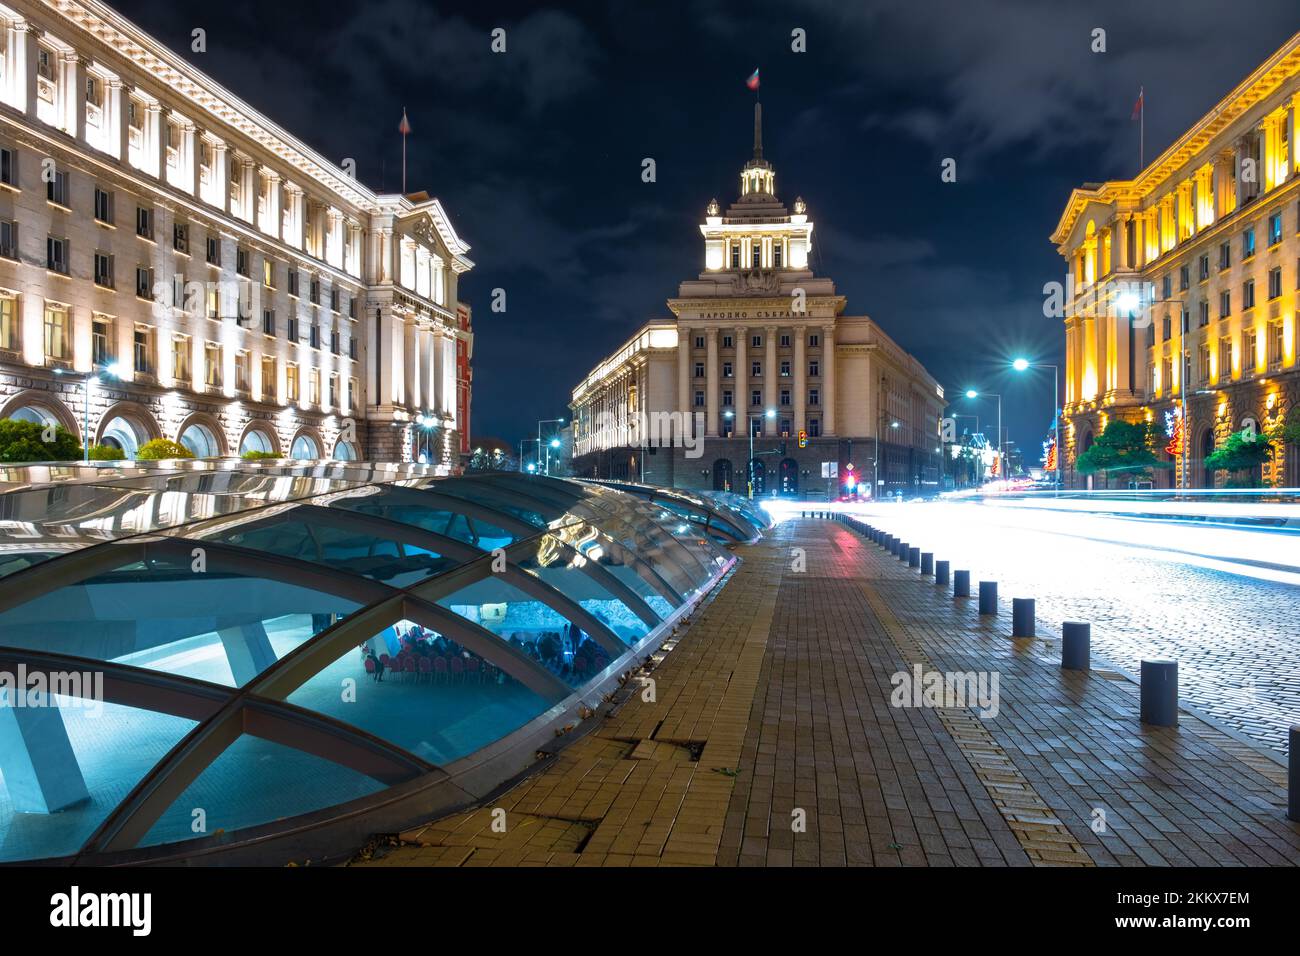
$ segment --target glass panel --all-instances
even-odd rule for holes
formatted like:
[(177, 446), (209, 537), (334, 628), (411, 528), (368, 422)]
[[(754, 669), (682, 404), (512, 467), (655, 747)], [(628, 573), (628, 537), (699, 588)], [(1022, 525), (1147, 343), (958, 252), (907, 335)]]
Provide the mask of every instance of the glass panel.
[(394, 587), (405, 587), (457, 566), (458, 562), (432, 551), (410, 544), (330, 526), (319, 520), (305, 521), (294, 520), (291, 511), (274, 524), (244, 530), (237, 527), (201, 538), (307, 561), (382, 582)]
[(55, 695), (49, 707), (0, 706), (0, 861), (63, 856), (77, 852), (85, 841), (152, 768), (196, 725), (192, 720), (104, 702)]
[[(560, 535), (548, 535), (527, 546), (526, 552), (512, 555), (513, 563), (557, 590), (603, 623), (628, 645), (634, 643), (649, 633), (650, 627), (621, 600), (616, 597), (585, 567), (589, 560), (581, 554), (560, 545)], [(589, 531), (588, 540), (595, 540), (595, 530), (589, 525), (580, 526)]]
[(359, 606), (355, 602), (321, 591), (269, 579), (214, 572), (194, 573), (187, 562), (150, 560), (148, 568), (138, 562), (40, 596), (0, 614), (0, 640), (4, 645), (116, 662), (232, 686), (241, 686), (298, 646)]
[(462, 499), (474, 504), (496, 510), (541, 528), (546, 527), (552, 520), (564, 518), (563, 512), (539, 504), (535, 505), (491, 488), (489, 483), (456, 478), (443, 478), (421, 483), (420, 486), (437, 493)]
[(386, 518), (461, 541), (487, 551), (512, 544), (518, 536), (475, 517), (471, 517), (433, 505), (425, 506), (409, 502), (407, 496), (398, 496), (379, 491), (378, 493), (337, 498), (330, 502), (330, 506)]
[(163, 814), (140, 842), (141, 847), (201, 838), (223, 829), (227, 833), (348, 802), (384, 790), (385, 784), (330, 761), (260, 738), (244, 734), (204, 770)]
[[(403, 620), (367, 641), (361, 649), (353, 648), (289, 695), (288, 702), (336, 718), (389, 741), (433, 763), (445, 764), (472, 753), (512, 732), (547, 709), (547, 701), (449, 638)], [(355, 681), (355, 701), (340, 692), (348, 680)]]
[(548, 605), (532, 597), (495, 575), (491, 575), (441, 599), (437, 603), (507, 641), (531, 657), (570, 686), (580, 686), (591, 675), (601, 670), (611, 662), (608, 653), (580, 629)]

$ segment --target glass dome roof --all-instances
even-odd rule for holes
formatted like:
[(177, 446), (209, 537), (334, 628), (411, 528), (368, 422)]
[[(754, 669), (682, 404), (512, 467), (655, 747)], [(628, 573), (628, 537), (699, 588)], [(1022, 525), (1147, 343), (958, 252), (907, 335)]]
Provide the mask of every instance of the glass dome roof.
[(542, 747), (644, 658), (657, 639), (720, 579), (735, 560), (719, 543), (755, 539), (764, 525), (763, 512), (701, 497), (633, 494), (591, 483), (500, 473), (437, 479), (421, 466), (373, 466), (357, 463), (250, 463), (225, 461), (0, 467), (0, 862), (59, 859), (86, 862), (153, 860), (221, 850), (392, 802), (392, 794), (420, 792), (422, 807), (471, 803), (527, 767)]

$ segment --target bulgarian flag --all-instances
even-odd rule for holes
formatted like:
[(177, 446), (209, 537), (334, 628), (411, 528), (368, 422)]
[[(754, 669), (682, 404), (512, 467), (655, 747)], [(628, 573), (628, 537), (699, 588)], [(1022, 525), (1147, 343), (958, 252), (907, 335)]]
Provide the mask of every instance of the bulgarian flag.
[(760, 83), (759, 69), (755, 69), (753, 73), (746, 81), (747, 88), (752, 91), (758, 91)]

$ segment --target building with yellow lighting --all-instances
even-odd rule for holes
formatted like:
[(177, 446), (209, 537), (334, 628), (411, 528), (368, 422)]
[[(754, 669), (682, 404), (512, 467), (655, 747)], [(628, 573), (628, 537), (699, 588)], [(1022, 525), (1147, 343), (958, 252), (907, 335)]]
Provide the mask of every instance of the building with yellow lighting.
[(755, 106), (754, 154), (740, 172), (740, 197), (725, 210), (712, 200), (700, 228), (704, 243), (704, 272), (683, 282), (667, 306), (672, 315), (645, 323), (620, 349), (596, 366), (571, 393), (573, 466), (575, 475), (640, 480), (657, 485), (746, 492), (751, 468), (755, 495), (837, 496), (852, 484), (864, 496), (876, 480), (881, 494), (937, 491), (941, 477), (940, 417), (944, 403), (942, 386), (870, 318), (845, 314), (846, 301), (829, 278), (815, 276), (810, 265), (814, 226), (802, 197), (787, 208), (775, 195), (775, 171), (762, 152), (760, 107)]
[(469, 312), (457, 301), (458, 278), (473, 266), (439, 199), (423, 194), (379, 194), (355, 179), (352, 160), (328, 160), (98, 0), (5, 0), (0, 6), (0, 416), (63, 426), (81, 441), (118, 447), (130, 459), (145, 441), (163, 437), (186, 445), (198, 458), (265, 451), (305, 459), (419, 460), (448, 472), (458, 466), (468, 402)]
[[(1071, 487), (1086, 484), (1074, 469), (1077, 455), (1088, 448), (1112, 418), (1155, 421), (1163, 433), (1186, 436), (1183, 454), (1160, 453), (1173, 467), (1157, 474), (1159, 485), (1208, 488), (1225, 483), (1227, 473), (1207, 471), (1204, 459), (1233, 433), (1248, 429), (1267, 436), (1300, 401), (1296, 335), (1300, 304), (1300, 149), (1295, 118), (1300, 106), (1300, 33), (1270, 57), (1135, 178), (1075, 188), (1051, 239), (1069, 267), (1064, 302), (1066, 361), (1063, 431), (1065, 480)], [(1275, 441), (1258, 477), (1267, 486), (1300, 484), (1296, 447)]]

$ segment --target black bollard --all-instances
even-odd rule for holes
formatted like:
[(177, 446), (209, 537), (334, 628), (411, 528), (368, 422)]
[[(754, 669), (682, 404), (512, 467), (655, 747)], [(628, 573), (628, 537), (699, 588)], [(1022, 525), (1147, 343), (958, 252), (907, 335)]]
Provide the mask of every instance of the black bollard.
[(954, 597), (970, 597), (970, 570), (955, 570), (953, 573)]
[(922, 552), (920, 556), (920, 570), (923, 575), (929, 575), (933, 574), (934, 568), (934, 556), (932, 552)]
[(998, 614), (997, 589), (997, 583), (993, 581), (979, 581), (979, 615), (994, 615)]
[(900, 542), (897, 554), (898, 560), (901, 562), (907, 562), (910, 545), (908, 542)]
[(935, 581), (936, 585), (945, 585), (949, 584), (950, 564), (949, 560), (939, 560), (935, 562), (934, 569)]
[(1072, 622), (1066, 621), (1062, 628), (1061, 668), (1075, 670), (1088, 670), (1090, 666), (1090, 624), (1086, 622)]
[(1018, 638), (1030, 638), (1036, 635), (1035, 621), (1035, 600), (1027, 598), (1013, 598), (1013, 621), (1012, 636)]
[(920, 566), (920, 547), (911, 547), (908, 549), (907, 560), (909, 568), (915, 568)]
[(1300, 822), (1300, 724), (1290, 727), (1289, 734), (1288, 782), (1288, 819), (1295, 822)]
[(1177, 661), (1160, 659), (1156, 660), (1142, 660), (1140, 666), (1140, 718), (1142, 723), (1154, 726), (1177, 726), (1178, 690)]

